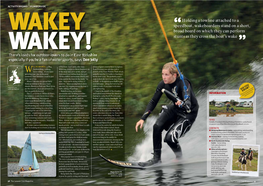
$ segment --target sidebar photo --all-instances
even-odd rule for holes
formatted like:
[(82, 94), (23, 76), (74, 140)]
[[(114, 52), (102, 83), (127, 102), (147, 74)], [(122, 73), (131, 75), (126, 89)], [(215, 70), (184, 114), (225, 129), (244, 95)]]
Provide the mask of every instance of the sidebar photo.
[(7, 149), (8, 163), (8, 177), (56, 177), (56, 131), (8, 131), (8, 145)]

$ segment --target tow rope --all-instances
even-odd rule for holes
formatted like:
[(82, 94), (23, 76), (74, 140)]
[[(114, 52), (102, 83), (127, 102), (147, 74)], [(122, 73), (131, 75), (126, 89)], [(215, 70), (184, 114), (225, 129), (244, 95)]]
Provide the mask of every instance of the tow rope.
[(156, 6), (154, 0), (151, 0), (152, 5), (154, 9), (159, 23), (161, 28), (166, 41), (172, 57), (173, 58), (173, 62), (175, 65), (180, 75), (180, 79), (183, 81), (185, 94), (184, 98), (185, 100), (189, 98), (188, 94), (187, 93), (187, 87), (184, 80), (184, 76), (182, 75), (180, 70), (179, 68), (179, 64), (175, 58), (171, 47), (168, 40), (166, 33), (164, 28), (160, 17)]

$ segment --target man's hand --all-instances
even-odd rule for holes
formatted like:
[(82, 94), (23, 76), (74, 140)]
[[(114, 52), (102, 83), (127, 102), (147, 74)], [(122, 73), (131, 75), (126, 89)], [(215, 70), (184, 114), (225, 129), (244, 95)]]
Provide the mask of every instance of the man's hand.
[(138, 128), (140, 125), (140, 129), (142, 129), (144, 121), (145, 120), (140, 119), (142, 120), (139, 120), (136, 124), (135, 128), (136, 132), (138, 132)]
[(176, 105), (178, 106), (182, 104), (181, 101), (177, 100), (179, 101), (175, 102), (175, 106)]

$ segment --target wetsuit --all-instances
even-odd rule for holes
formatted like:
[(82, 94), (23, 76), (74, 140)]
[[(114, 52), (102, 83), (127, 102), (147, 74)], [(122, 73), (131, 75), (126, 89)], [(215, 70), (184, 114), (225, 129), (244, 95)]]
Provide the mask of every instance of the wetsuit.
[[(191, 113), (186, 113), (185, 108), (179, 108), (174, 102), (170, 105), (167, 105), (160, 115), (153, 127), (153, 143), (154, 153), (160, 156), (162, 145), (162, 136), (161, 134), (164, 129), (168, 131), (166, 135), (164, 140), (171, 148), (178, 159), (182, 155), (180, 146), (178, 142), (178, 138), (182, 137), (185, 133), (189, 131), (191, 127), (197, 116), (199, 106), (196, 98), (192, 89), (190, 82), (187, 78), (183, 78), (185, 79), (185, 83), (187, 87), (187, 94), (190, 98), (186, 103), (191, 109)], [(175, 82), (171, 84), (165, 84), (162, 80), (158, 85), (155, 93), (148, 105), (145, 112), (141, 118), (142, 120), (146, 120), (146, 119), (154, 109), (156, 106), (163, 93), (161, 92), (162, 88), (167, 90), (178, 96), (180, 100), (184, 100), (185, 92), (183, 87), (184, 87), (182, 80), (178, 77)], [(186, 116), (183, 118), (180, 113)], [(173, 98), (167, 97), (171, 100)]]

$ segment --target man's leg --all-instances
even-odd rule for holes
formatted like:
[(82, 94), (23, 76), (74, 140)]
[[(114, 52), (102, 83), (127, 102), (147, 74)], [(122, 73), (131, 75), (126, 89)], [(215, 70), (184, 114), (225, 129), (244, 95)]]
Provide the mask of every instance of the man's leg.
[(162, 131), (165, 129), (169, 128), (170, 125), (175, 121), (176, 117), (177, 117), (175, 112), (171, 110), (175, 107), (173, 105), (165, 108), (163, 110), (157, 120), (153, 127), (153, 141), (154, 157), (146, 162), (140, 162), (139, 165), (144, 166), (148, 166), (152, 165), (161, 161), (161, 157), (162, 139)]
[(177, 159), (180, 159), (182, 156), (182, 151), (178, 140), (179, 138), (184, 136), (186, 132), (188, 132), (190, 129), (192, 125), (192, 123), (187, 119), (183, 118), (179, 118), (177, 122), (172, 125), (168, 131), (165, 137), (165, 140), (164, 140), (170, 147), (175, 154)]
[(161, 150), (162, 146), (162, 132), (165, 128), (167, 130), (173, 123), (176, 119), (177, 115), (173, 113), (175, 112), (170, 112), (172, 111), (168, 110), (172, 108), (167, 108), (166, 110), (165, 108), (158, 118), (156, 122), (153, 126), (153, 149), (159, 151), (157, 150)]

